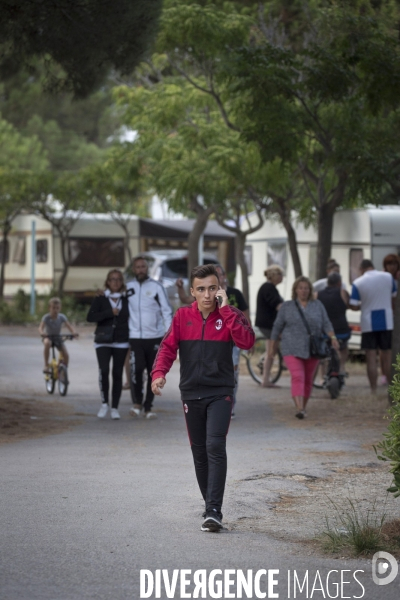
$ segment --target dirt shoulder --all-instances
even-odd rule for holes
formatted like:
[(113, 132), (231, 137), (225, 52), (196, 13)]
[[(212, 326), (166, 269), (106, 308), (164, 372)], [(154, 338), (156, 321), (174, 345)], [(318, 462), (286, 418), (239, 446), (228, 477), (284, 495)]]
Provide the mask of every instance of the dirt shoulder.
[[(246, 509), (238, 512), (238, 518), (230, 524), (232, 530), (266, 534), (282, 541), (291, 542), (290, 551), (294, 554), (319, 555), (324, 554), (320, 536), (327, 528), (327, 518), (331, 528), (341, 528), (341, 517), (352, 511), (362, 521), (368, 518), (371, 525), (378, 524), (383, 517), (387, 523), (392, 522), (396, 524), (395, 539), (399, 549), (395, 554), (400, 557), (400, 501), (386, 491), (393, 479), (389, 471), (389, 464), (378, 460), (373, 447), (382, 439), (388, 423), (387, 418), (388, 402), (386, 388), (381, 388), (377, 396), (372, 396), (364, 385), (348, 387), (343, 397), (333, 401), (329, 400), (325, 391), (314, 390), (306, 420), (300, 421), (294, 418), (294, 408), (283, 391), (269, 400), (274, 419), (293, 431), (307, 428), (308, 443), (296, 450), (300, 471), (287, 472), (284, 464), (270, 472), (260, 472), (235, 483), (235, 493), (238, 506), (243, 505)], [(347, 550), (335, 557), (340, 558), (354, 556)], [(323, 470), (327, 474), (322, 476), (311, 474)], [(245, 500), (252, 497), (251, 509)]]
[(23, 400), (22, 399), (4, 398), (0, 398), (0, 444), (23, 441), (23, 440), (42, 437), (61, 433), (80, 423), (82, 421), (73, 418), (74, 412), (74, 408), (66, 404), (59, 401), (46, 402), (38, 400)]

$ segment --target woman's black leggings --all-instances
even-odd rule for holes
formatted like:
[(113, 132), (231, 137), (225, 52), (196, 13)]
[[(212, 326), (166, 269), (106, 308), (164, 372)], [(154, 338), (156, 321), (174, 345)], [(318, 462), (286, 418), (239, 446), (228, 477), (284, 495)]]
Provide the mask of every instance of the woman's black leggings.
[(113, 381), (112, 386), (112, 408), (118, 408), (120, 398), (122, 390), (122, 381), (124, 364), (128, 349), (126, 348), (116, 348), (103, 346), (103, 347), (96, 348), (96, 352), (99, 366), (99, 379), (100, 391), (103, 403), (109, 403), (109, 380), (110, 360), (113, 359), (112, 376)]

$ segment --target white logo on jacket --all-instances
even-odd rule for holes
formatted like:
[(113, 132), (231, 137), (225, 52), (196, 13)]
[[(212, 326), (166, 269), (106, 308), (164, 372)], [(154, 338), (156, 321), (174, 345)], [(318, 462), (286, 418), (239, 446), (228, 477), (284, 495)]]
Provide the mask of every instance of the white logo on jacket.
[(220, 330), (222, 327), (223, 323), (221, 319), (218, 319), (216, 322), (215, 328), (218, 330)]

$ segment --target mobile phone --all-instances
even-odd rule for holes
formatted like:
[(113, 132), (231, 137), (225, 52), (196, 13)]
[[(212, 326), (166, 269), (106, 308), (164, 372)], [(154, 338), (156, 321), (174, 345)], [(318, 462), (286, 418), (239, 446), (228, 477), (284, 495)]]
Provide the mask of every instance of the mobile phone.
[(221, 307), (222, 303), (223, 300), (221, 296), (217, 296), (217, 298), (218, 306)]

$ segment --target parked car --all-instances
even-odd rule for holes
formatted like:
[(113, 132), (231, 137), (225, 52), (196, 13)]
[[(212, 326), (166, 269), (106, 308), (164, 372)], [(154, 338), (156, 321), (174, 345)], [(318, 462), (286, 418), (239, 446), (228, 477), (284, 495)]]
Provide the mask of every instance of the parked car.
[[(179, 277), (183, 280), (185, 290), (189, 293), (188, 268), (188, 255), (187, 251), (164, 250), (160, 251), (145, 252), (141, 254), (147, 261), (149, 265), (149, 276), (158, 281), (166, 288), (169, 300), (175, 311), (181, 305), (179, 299), (178, 291), (175, 282)], [(207, 254), (203, 256), (203, 264), (219, 264), (219, 261), (212, 255)], [(125, 280), (128, 281), (135, 279), (131, 267), (129, 266), (125, 271)]]

